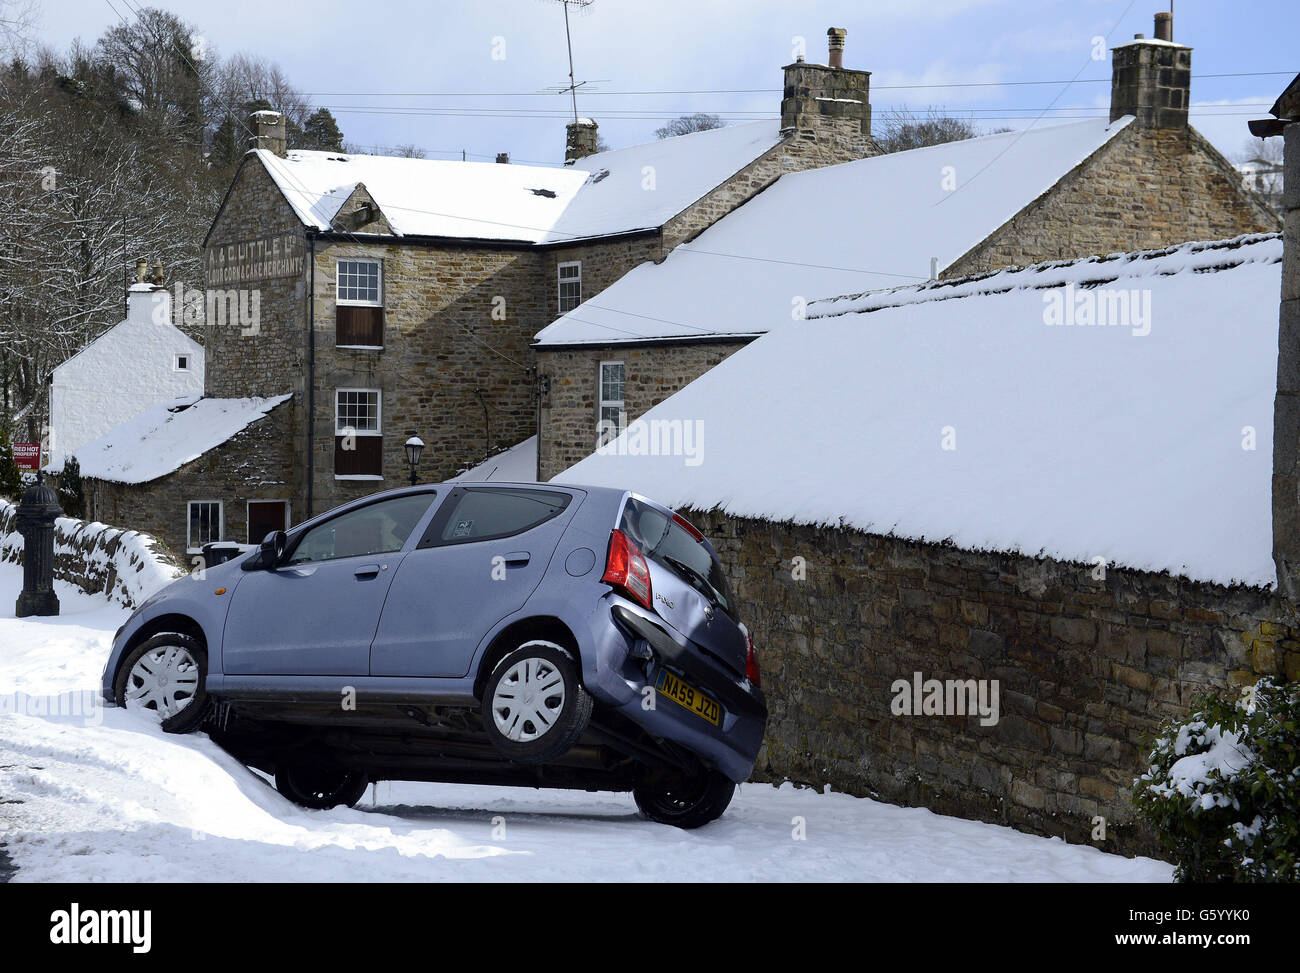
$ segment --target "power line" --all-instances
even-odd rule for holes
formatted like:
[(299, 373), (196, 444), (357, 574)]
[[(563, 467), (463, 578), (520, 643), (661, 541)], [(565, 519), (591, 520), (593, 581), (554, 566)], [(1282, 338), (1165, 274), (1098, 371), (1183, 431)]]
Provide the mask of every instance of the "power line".
[[(565, 92), (524, 91), (510, 92), (468, 92), (446, 91), (412, 92), (373, 92), (333, 91), (329, 92), (302, 92), (305, 97), (554, 97)], [(871, 84), (870, 91), (1015, 86), (1049, 86), (1066, 84), (1111, 83), (1111, 78), (1081, 79), (1067, 80), (986, 81), (972, 82), (945, 82), (884, 85)], [(749, 88), (745, 89), (659, 89), (616, 91), (603, 91), (589, 90), (584, 94), (606, 96), (636, 96), (698, 94), (769, 94), (782, 92), (783, 88)], [(1194, 74), (1193, 79), (1282, 76), (1295, 76), (1297, 70)]]

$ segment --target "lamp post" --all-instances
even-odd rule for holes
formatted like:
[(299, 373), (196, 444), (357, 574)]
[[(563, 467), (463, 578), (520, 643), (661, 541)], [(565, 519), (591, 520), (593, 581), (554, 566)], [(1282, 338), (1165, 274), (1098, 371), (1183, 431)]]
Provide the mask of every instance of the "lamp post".
[(412, 436), (405, 442), (405, 448), (410, 469), (410, 484), (414, 487), (418, 482), (417, 470), (420, 458), (425, 446), (424, 442), (417, 436)]

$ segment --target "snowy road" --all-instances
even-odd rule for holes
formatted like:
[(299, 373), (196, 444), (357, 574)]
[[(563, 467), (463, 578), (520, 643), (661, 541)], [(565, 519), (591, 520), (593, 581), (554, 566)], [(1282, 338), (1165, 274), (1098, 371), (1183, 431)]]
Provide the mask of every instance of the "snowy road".
[(1170, 881), (1172, 867), (1150, 859), (1128, 859), (1007, 829), (841, 795), (755, 784), (744, 785), (722, 820), (692, 833), (642, 821), (628, 795), (431, 784), (381, 783), (354, 809), (310, 811), (296, 807), (202, 735), (169, 736), (116, 708), (86, 711), (123, 612), (60, 587), (64, 614), (57, 619), (17, 620), (11, 616), (21, 573), (8, 564), (0, 568), (0, 836), (18, 870), (12, 881), (504, 881), (740, 880), (991, 881)]

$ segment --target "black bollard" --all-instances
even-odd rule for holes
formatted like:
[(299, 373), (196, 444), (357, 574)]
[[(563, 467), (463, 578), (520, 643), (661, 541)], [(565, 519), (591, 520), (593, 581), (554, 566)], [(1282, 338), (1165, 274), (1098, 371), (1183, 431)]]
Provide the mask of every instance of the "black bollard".
[(17, 600), (15, 612), (16, 617), (59, 615), (60, 609), (59, 602), (53, 588), (54, 550), (54, 520), (63, 514), (55, 491), (43, 483), (43, 472), (38, 472), (37, 483), (25, 490), (16, 509), (16, 526), (24, 541), (24, 578), (23, 589)]

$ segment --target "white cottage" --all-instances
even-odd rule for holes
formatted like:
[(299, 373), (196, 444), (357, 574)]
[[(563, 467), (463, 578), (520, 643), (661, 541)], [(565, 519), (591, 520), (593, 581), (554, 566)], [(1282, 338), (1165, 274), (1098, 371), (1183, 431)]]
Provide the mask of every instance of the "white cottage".
[(49, 452), (51, 469), (61, 469), (65, 458), (153, 405), (183, 397), (196, 398), (204, 394), (204, 348), (171, 323), (170, 296), (163, 286), (139, 282), (129, 288), (127, 317), (53, 370), (50, 385), (50, 412)]

